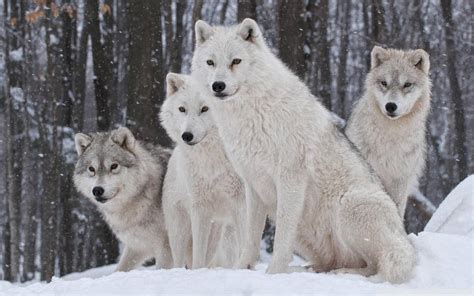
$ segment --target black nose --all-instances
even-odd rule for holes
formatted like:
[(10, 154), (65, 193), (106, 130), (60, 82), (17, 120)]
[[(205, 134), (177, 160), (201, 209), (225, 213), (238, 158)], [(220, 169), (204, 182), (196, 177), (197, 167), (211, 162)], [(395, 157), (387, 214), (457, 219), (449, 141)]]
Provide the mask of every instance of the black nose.
[(96, 197), (100, 197), (104, 194), (105, 190), (102, 187), (98, 186), (99, 187), (94, 187), (92, 191), (93, 195)]
[(397, 109), (397, 105), (394, 103), (390, 102), (386, 104), (385, 108), (387, 112), (392, 113), (396, 111)]
[(220, 81), (217, 81), (213, 83), (212, 86), (213, 91), (217, 93), (221, 93), (226, 88), (226, 84), (224, 82)]
[(189, 132), (185, 132), (182, 134), (182, 138), (185, 142), (189, 142), (192, 141), (193, 137), (193, 134)]

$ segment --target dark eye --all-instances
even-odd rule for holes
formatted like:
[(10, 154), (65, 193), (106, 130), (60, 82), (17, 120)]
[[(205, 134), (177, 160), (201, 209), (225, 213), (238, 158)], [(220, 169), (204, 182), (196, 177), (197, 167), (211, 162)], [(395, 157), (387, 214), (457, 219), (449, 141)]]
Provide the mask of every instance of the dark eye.
[(187, 111), (186, 110), (184, 107), (179, 107), (179, 111), (183, 113)]
[(413, 84), (408, 82), (404, 84), (404, 88), (408, 88), (412, 86), (412, 85)]
[(115, 164), (112, 164), (110, 169), (113, 170), (114, 170), (118, 168), (118, 164), (117, 163), (113, 163)]
[(387, 82), (386, 81), (382, 81), (380, 82), (383, 87), (387, 87)]
[(87, 169), (91, 172), (94, 173), (95, 171), (94, 167), (91, 166)]
[(212, 66), (214, 66), (214, 62), (211, 60), (207, 60), (207, 65)]
[(236, 65), (240, 64), (242, 60), (237, 58), (232, 60), (232, 65)]
[(201, 110), (201, 113), (207, 112), (209, 109), (207, 106), (203, 106)]

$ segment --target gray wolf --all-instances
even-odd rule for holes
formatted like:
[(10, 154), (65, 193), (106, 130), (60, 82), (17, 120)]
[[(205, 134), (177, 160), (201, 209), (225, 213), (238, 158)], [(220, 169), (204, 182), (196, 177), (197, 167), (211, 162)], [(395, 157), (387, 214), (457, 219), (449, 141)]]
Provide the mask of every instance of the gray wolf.
[(238, 258), (242, 233), (242, 226), (245, 216), (245, 198), (241, 181), (228, 160), (212, 117), (210, 108), (202, 98), (201, 91), (190, 76), (171, 73), (167, 74), (167, 97), (162, 107), (160, 119), (170, 137), (177, 143), (170, 160), (164, 184), (164, 204), (166, 224), (168, 229), (175, 267), (186, 265), (194, 269), (206, 267), (232, 267)]
[(422, 49), (405, 51), (393, 49), (384, 49), (375, 45), (371, 54), (371, 69), (367, 77), (365, 85), (365, 92), (360, 100), (356, 103), (347, 126), (346, 135), (352, 141), (380, 178), (385, 189), (397, 205), (400, 215), (403, 219), (408, 196), (420, 177), (424, 168), (426, 151), (426, 142), (425, 137), (427, 117), (430, 109), (431, 85), (429, 77), (430, 62), (428, 54)]
[(311, 262), (315, 270), (326, 271), (337, 269), (341, 272), (355, 272), (366, 275), (376, 274), (383, 279), (392, 282), (403, 282), (409, 277), (415, 260), (414, 250), (407, 238), (395, 204), (384, 191), (378, 179), (371, 174), (367, 164), (352, 148), (349, 142), (334, 124), (330, 114), (310, 92), (307, 86), (301, 81), (270, 51), (256, 22), (246, 18), (241, 24), (231, 27), (212, 27), (203, 21), (196, 22), (196, 47), (192, 63), (192, 74), (207, 91), (206, 98), (230, 161), (243, 180), (246, 195), (247, 211), (244, 246), (237, 267), (242, 268), (253, 267), (259, 255), (259, 243), (267, 215), (276, 221), (276, 228), (273, 258), (267, 269), (267, 273), (279, 273), (292, 271), (289, 266), (294, 250)]
[(172, 258), (165, 226), (161, 200), (162, 183), (170, 154), (170, 150), (157, 146), (147, 145), (136, 140), (129, 129), (122, 127), (111, 132), (88, 134), (79, 133), (75, 135), (75, 145), (79, 157), (74, 172), (74, 182), (76, 189), (95, 204), (116, 236), (125, 246), (116, 271), (129, 271), (148, 259), (155, 258), (157, 267), (166, 268), (172, 267)]

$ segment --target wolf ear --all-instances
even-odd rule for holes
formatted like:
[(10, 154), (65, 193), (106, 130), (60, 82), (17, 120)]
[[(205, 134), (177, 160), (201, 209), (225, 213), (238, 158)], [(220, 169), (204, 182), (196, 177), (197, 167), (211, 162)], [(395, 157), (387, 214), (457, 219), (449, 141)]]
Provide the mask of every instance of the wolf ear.
[(119, 145), (123, 148), (133, 153), (135, 146), (136, 140), (134, 136), (130, 130), (124, 126), (112, 131), (111, 137), (112, 141)]
[(203, 44), (206, 41), (211, 38), (214, 33), (213, 27), (209, 25), (209, 24), (202, 20), (198, 20), (195, 24), (195, 26), (196, 44), (199, 45)]
[(370, 69), (372, 69), (381, 65), (387, 60), (387, 51), (385, 48), (378, 46), (374, 46), (371, 53), (370, 54)]
[(245, 18), (239, 26), (238, 32), (239, 36), (245, 40), (254, 43), (256, 43), (258, 39), (257, 38), (262, 35), (261, 34), (260, 30), (257, 23), (252, 19), (248, 18)]
[(177, 92), (180, 88), (182, 88), (185, 82), (184, 77), (184, 76), (179, 74), (170, 72), (171, 73), (168, 73), (166, 77), (167, 89), (167, 95), (168, 97), (172, 95)]
[(430, 73), (429, 72), (430, 67), (429, 54), (425, 51), (422, 49), (418, 49), (413, 51), (410, 58), (409, 59), (414, 65), (417, 68), (426, 74)]
[(88, 135), (81, 133), (77, 133), (75, 136), (75, 145), (78, 156), (81, 156), (87, 147), (91, 144), (93, 138)]
[(374, 46), (371, 53), (371, 69), (373, 69), (378, 66), (382, 64), (386, 59), (386, 49), (383, 48), (379, 46)]

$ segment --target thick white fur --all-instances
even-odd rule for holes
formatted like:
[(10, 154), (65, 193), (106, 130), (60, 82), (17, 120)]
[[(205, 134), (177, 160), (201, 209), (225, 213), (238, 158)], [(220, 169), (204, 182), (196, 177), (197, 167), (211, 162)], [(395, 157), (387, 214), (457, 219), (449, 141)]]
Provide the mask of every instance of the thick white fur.
[[(425, 162), (426, 146), (425, 134), (426, 128), (426, 122), (430, 107), (430, 91), (431, 85), (428, 74), (430, 64), (428, 54), (421, 49), (417, 50), (404, 51), (392, 49), (385, 49), (375, 46), (372, 52), (372, 68), (366, 79), (365, 93), (355, 106), (347, 126), (346, 135), (352, 141), (380, 178), (386, 190), (397, 205), (400, 216), (404, 217), (407, 199), (408, 195), (415, 185), (423, 170)], [(394, 119), (386, 115), (385, 105), (389, 102), (397, 103), (397, 115)], [(403, 87), (406, 82), (412, 83), (411, 87)], [(382, 81), (388, 82), (387, 88), (381, 85)]]
[[(181, 267), (186, 264), (194, 269), (201, 268), (208, 266), (232, 267), (238, 258), (242, 238), (242, 227), (245, 216), (245, 198), (241, 181), (233, 169), (224, 152), (223, 146), (209, 110), (205, 112), (201, 112), (205, 104), (198, 87), (189, 76), (170, 73), (167, 77), (168, 93), (167, 98), (162, 107), (160, 117), (163, 125), (171, 138), (177, 143), (169, 163), (164, 185), (164, 204), (166, 224), (169, 232), (175, 267)], [(190, 145), (184, 142), (181, 137), (184, 132), (190, 132), (195, 136)], [(184, 113), (179, 111), (179, 107), (186, 108)], [(189, 250), (192, 243), (192, 256)]]
[[(114, 233), (125, 246), (116, 271), (128, 271), (143, 263), (148, 259), (155, 258), (157, 267), (166, 268), (172, 268), (172, 258), (161, 205), (161, 199), (162, 183), (170, 153), (169, 150), (156, 146), (146, 149), (144, 145), (137, 141), (127, 128), (120, 128), (108, 133), (100, 133), (92, 135), (76, 134), (75, 141), (79, 159), (75, 169), (74, 182), (77, 190), (92, 201), (97, 207)], [(96, 186), (104, 187), (107, 201), (104, 203), (96, 202), (91, 189)], [(119, 165), (112, 173), (109, 169), (113, 162)], [(95, 167), (95, 174), (88, 170), (89, 166)]]
[[(394, 203), (383, 190), (377, 178), (372, 176), (364, 162), (352, 149), (348, 141), (333, 124), (330, 113), (311, 95), (309, 89), (267, 48), (257, 24), (252, 19), (245, 19), (240, 25), (233, 27), (212, 27), (200, 20), (196, 24), (197, 44), (192, 65), (192, 73), (208, 91), (207, 100), (210, 106), (226, 151), (234, 167), (244, 180), (247, 205), (246, 241), (237, 267), (254, 266), (259, 254), (259, 243), (267, 214), (276, 219), (276, 230), (273, 258), (266, 272), (273, 273), (288, 272), (294, 249), (307, 260), (313, 261), (315, 270), (326, 271), (339, 268), (368, 275), (377, 273), (385, 280), (398, 283), (409, 278), (415, 259), (414, 250), (408, 240)], [(225, 92), (227, 97), (213, 97), (212, 87), (213, 81), (224, 81), (227, 86)], [(238, 65), (231, 65), (235, 58), (242, 60)], [(215, 65), (209, 66), (207, 60), (212, 60)]]

